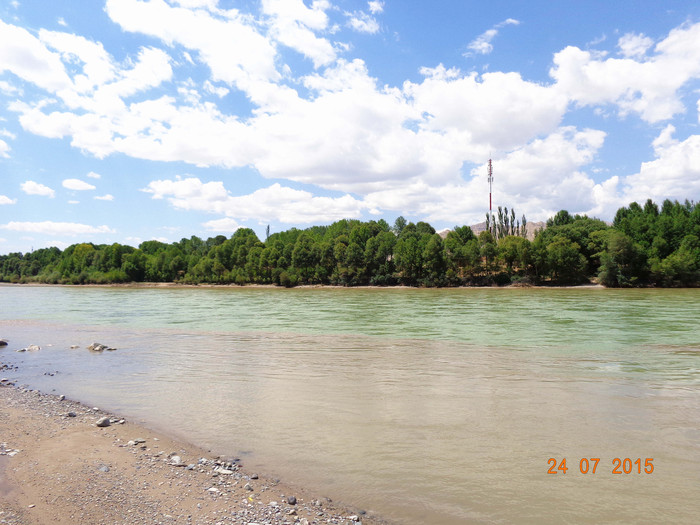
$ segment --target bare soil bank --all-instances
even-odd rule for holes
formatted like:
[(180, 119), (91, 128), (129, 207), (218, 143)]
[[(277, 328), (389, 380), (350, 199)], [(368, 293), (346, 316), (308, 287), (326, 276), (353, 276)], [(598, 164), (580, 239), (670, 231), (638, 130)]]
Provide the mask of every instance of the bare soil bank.
[[(298, 487), (248, 472), (236, 458), (212, 458), (206, 451), (109, 414), (60, 397), (12, 386), (8, 380), (0, 382), (0, 524), (22, 525), (77, 524), (264, 524), (377, 524), (385, 522), (360, 510), (337, 505), (326, 498), (311, 495)], [(103, 417), (110, 418), (111, 424), (103, 428), (95, 425)], [(12, 373), (0, 364), (0, 378)]]

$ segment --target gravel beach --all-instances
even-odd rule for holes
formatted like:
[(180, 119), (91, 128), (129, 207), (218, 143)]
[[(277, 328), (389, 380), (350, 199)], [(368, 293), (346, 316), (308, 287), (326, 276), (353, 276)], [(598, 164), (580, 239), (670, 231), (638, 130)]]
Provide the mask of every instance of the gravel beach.
[[(248, 524), (377, 524), (386, 522), (361, 510), (347, 507), (289, 484), (248, 472), (238, 458), (213, 457), (205, 451), (93, 407), (89, 407), (57, 395), (43, 393), (13, 384), (10, 378), (0, 381), (0, 524), (24, 525), (43, 524)], [(0, 362), (0, 379), (12, 377), (12, 369)]]

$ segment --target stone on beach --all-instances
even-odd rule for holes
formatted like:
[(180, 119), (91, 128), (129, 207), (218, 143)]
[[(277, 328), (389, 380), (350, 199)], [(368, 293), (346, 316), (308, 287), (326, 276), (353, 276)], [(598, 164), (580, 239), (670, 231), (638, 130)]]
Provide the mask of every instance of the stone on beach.
[(38, 345), (33, 344), (28, 346), (17, 350), (17, 352), (36, 351), (40, 350), (42, 348)]
[(86, 348), (89, 350), (95, 352), (102, 352), (106, 350), (109, 351), (115, 351), (116, 349), (100, 343), (95, 342), (93, 343)]
[(97, 420), (96, 425), (98, 427), (107, 427), (111, 425), (111, 422), (109, 416), (105, 416)]

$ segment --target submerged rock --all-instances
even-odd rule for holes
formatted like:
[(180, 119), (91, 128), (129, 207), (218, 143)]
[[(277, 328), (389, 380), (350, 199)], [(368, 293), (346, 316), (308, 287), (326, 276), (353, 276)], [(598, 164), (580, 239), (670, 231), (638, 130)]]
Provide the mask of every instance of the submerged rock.
[(4, 339), (0, 339), (0, 347), (3, 347), (8, 345), (8, 341)]

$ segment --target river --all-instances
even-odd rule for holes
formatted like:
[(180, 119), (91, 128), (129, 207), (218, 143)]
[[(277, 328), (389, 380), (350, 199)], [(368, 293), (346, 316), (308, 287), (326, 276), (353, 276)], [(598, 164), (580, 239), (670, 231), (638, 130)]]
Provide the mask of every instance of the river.
[[(246, 467), (307, 486), (311, 490), (407, 524), (520, 523), (628, 523), (695, 522), (700, 510), (700, 290), (514, 289), (160, 288), (0, 286), (0, 335), (12, 344), (0, 352), (0, 361), (21, 367), (10, 376), (37, 389), (58, 393), (126, 415), (218, 453), (242, 457)], [(117, 352), (91, 353), (85, 347), (95, 340), (118, 348)], [(40, 344), (40, 352), (15, 353), (13, 347)]]

